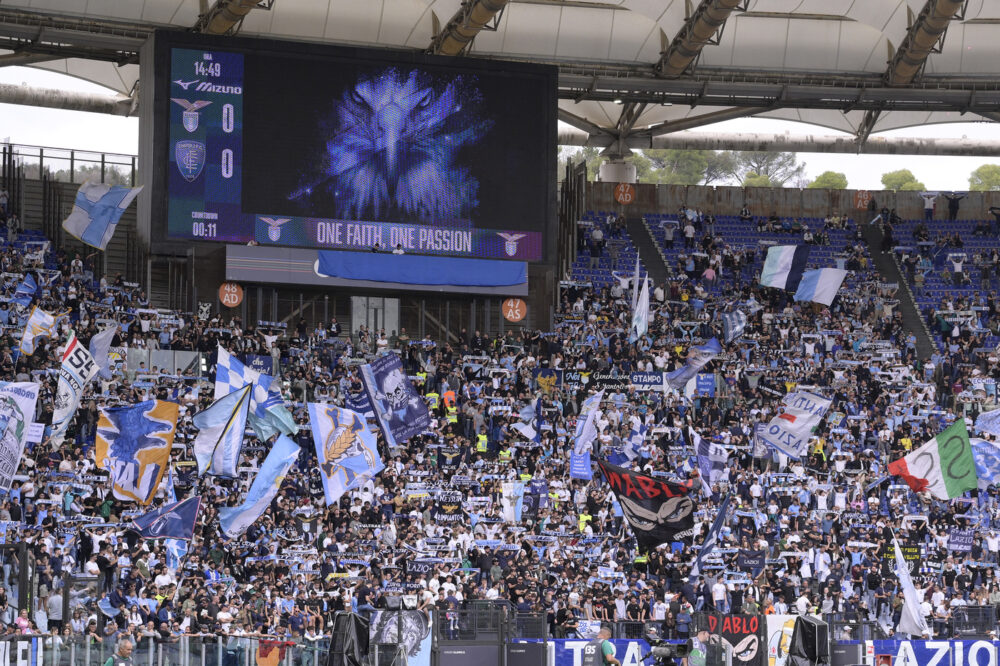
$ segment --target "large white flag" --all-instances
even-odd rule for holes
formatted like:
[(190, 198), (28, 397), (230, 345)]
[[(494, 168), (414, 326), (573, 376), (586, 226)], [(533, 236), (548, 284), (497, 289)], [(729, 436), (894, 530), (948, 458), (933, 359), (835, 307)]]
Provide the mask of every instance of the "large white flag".
[(795, 460), (803, 458), (806, 454), (812, 431), (820, 423), (833, 401), (808, 392), (795, 392), (784, 396), (784, 411), (772, 420), (758, 437), (762, 442)]
[(638, 252), (637, 252), (635, 268), (632, 287), (631, 305), (634, 310), (638, 300), (639, 290), (640, 266), (640, 258)]
[(904, 598), (904, 603), (897, 630), (901, 632), (916, 636), (923, 636), (930, 633), (928, 626), (921, 610), (919, 597), (912, 581), (909, 569), (903, 558), (902, 550), (894, 536), (895, 560), (895, 570)]

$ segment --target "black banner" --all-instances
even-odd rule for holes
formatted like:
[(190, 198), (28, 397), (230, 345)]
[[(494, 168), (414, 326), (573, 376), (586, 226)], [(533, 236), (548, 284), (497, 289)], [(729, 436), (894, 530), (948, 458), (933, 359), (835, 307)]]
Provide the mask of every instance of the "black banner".
[(689, 484), (678, 484), (630, 471), (603, 461), (598, 461), (603, 475), (615, 494), (638, 542), (640, 550), (646, 551), (651, 550), (664, 543), (683, 541), (690, 543), (693, 534), (695, 503), (687, 494), (693, 487)]
[(405, 573), (408, 575), (414, 575), (429, 574), (434, 570), (435, 564), (428, 562), (418, 562), (410, 560), (405, 562)]
[(434, 503), (431, 513), (433, 520), (446, 523), (459, 521), (465, 519), (465, 514), (461, 506), (461, 502), (439, 501)]
[(755, 578), (759, 576), (765, 567), (767, 554), (765, 550), (753, 550), (741, 549), (737, 558), (737, 568), (742, 571), (750, 572), (751, 578)]
[(438, 466), (441, 467), (457, 466), (458, 465), (461, 452), (456, 448), (443, 448), (438, 451)]
[(736, 614), (732, 615), (725, 615), (711, 614), (708, 618), (710, 634), (717, 634), (732, 647), (732, 665), (737, 666), (763, 666), (767, 649), (761, 639), (761, 629), (760, 618), (764, 616)]

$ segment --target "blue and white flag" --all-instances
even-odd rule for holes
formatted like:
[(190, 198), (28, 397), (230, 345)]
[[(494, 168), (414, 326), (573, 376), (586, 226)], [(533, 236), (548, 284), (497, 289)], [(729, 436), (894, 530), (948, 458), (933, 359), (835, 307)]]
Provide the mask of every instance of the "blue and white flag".
[(231, 539), (241, 535), (263, 514), (279, 491), (280, 487), (288, 472), (299, 456), (300, 448), (287, 435), (281, 435), (274, 443), (252, 484), (242, 504), (237, 507), (224, 507), (219, 509), (219, 524), (224, 535)]
[(55, 335), (57, 331), (57, 324), (59, 317), (53, 315), (35, 306), (32, 310), (25, 327), (19, 348), (21, 352), (29, 356), (34, 353), (36, 345), (36, 339), (40, 337), (51, 337)]
[(142, 189), (142, 187), (130, 188), (87, 181), (79, 188), (72, 211), (62, 225), (68, 233), (90, 246), (104, 250), (114, 233), (121, 216)]
[(13, 296), (10, 301), (24, 307), (30, 306), (38, 287), (37, 283), (33, 275), (28, 273), (17, 287)]
[(89, 346), (90, 353), (99, 368), (99, 373), (102, 378), (111, 380), (112, 376), (111, 368), (110, 351), (114, 338), (118, 331), (118, 325), (112, 325), (99, 332), (91, 338)]
[(719, 341), (714, 337), (704, 345), (690, 347), (685, 366), (667, 374), (667, 383), (670, 387), (680, 390), (693, 378), (697, 375), (700, 369), (706, 365), (719, 354), (723, 351)]
[(643, 455), (642, 448), (648, 428), (645, 422), (634, 414), (631, 418), (631, 426), (628, 439), (623, 446), (625, 456), (629, 461), (633, 461)]
[(65, 432), (77, 410), (86, 385), (98, 373), (98, 367), (90, 353), (79, 341), (74, 332), (71, 334), (62, 357), (52, 418), (51, 438), (56, 445), (61, 444)]
[(847, 274), (846, 270), (834, 268), (824, 268), (822, 269), (806, 271), (802, 276), (795, 293), (794, 300), (815, 302), (830, 306), (837, 294)]
[[(590, 409), (586, 409), (586, 416), (582, 413), (578, 418), (576, 431), (578, 433), (575, 438), (573, 452), (578, 455), (591, 451), (592, 444), (598, 436), (598, 431), (596, 425), (596, 420), (601, 411), (596, 406), (592, 406)], [(598, 398), (593, 405), (599, 404), (603, 391), (593, 397)]]
[(977, 438), (970, 438), (970, 442), (974, 459), (979, 489), (986, 489), (992, 484), (1000, 484), (1000, 444)]
[(141, 537), (147, 539), (168, 539), (189, 540), (193, 537), (202, 498), (195, 496), (179, 502), (171, 503), (138, 517), (133, 520), (134, 527)]
[(375, 416), (371, 403), (366, 393), (363, 391), (355, 395), (349, 393), (345, 397), (344, 403), (346, 408), (352, 411), (360, 414), (367, 419)]
[(729, 453), (726, 448), (702, 437), (689, 426), (689, 436), (697, 458), (699, 475), (704, 492), (708, 497), (712, 495), (711, 485), (717, 481), (723, 474), (728, 463)]
[(640, 257), (637, 251), (635, 269), (632, 284), (631, 306), (634, 310), (638, 302), (639, 296), (640, 265)]
[(248, 367), (220, 346), (216, 365), (215, 398), (217, 400), (247, 385), (253, 385), (248, 421), (260, 439), (265, 441), (277, 434), (293, 435), (299, 431), (291, 414), (285, 406), (278, 387), (270, 375), (263, 375)]
[(734, 340), (742, 336), (746, 326), (747, 320), (747, 315), (738, 309), (732, 312), (720, 313), (719, 316), (723, 326), (724, 343), (729, 344)]
[(402, 367), (399, 356), (394, 353), (387, 353), (360, 367), (362, 383), (375, 411), (375, 417), (390, 447), (399, 446), (412, 437), (428, 429), (430, 425), (430, 415), (426, 404), (417, 393)]
[(31, 382), (0, 382), (0, 490), (6, 491), (10, 489), (20, 463), (21, 458), (29, 437), (30, 425), (34, 420), (40, 384)]
[(179, 408), (176, 403), (159, 400), (150, 400), (130, 406), (100, 408), (96, 437), (96, 461), (99, 468), (109, 471), (114, 497), (121, 500), (138, 502), (144, 506), (150, 503), (169, 465)]
[(1000, 437), (1000, 409), (996, 409), (988, 412), (981, 413), (977, 418), (975, 424), (975, 428), (981, 432), (986, 432)]
[(759, 280), (760, 286), (777, 288), (792, 291), (796, 290), (803, 275), (808, 260), (810, 249), (810, 245), (798, 245), (794, 246), (770, 246)]
[(699, 551), (697, 556), (689, 578), (691, 580), (696, 580), (700, 573), (704, 561), (715, 547), (719, 540), (721, 531), (728, 519), (728, 511), (732, 495), (726, 495), (719, 508), (718, 514), (713, 522)]
[(327, 506), (336, 504), (344, 493), (360, 486), (365, 480), (374, 477), (385, 468), (378, 452), (375, 435), (368, 429), (363, 416), (350, 410), (326, 404), (308, 403), (309, 417)]
[(630, 331), (629, 342), (634, 343), (648, 332), (650, 315), (649, 308), (649, 279), (643, 281), (642, 289), (635, 306)]
[(783, 412), (771, 420), (765, 430), (758, 436), (763, 443), (794, 459), (798, 460), (806, 456), (813, 429), (818, 426), (832, 404), (832, 400), (807, 392), (788, 393), (783, 399), (784, 404)]
[(525, 483), (520, 481), (513, 481), (501, 483), (501, 512), (504, 522), (509, 523), (515, 523), (520, 522), (522, 514), (524, 498)]
[(248, 385), (217, 400), (207, 408), (194, 416), (192, 420), (199, 431), (191, 446), (197, 463), (199, 475), (207, 474), (235, 479), (239, 476), (238, 465), (244, 439), (245, 431), (250, 409), (252, 385)]

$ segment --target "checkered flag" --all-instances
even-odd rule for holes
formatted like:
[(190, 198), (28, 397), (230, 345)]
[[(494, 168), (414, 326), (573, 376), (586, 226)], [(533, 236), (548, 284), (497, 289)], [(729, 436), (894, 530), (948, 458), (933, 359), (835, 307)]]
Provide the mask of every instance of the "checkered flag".
[(262, 374), (245, 365), (220, 346), (216, 366), (215, 396), (216, 400), (242, 388), (247, 385), (252, 385), (249, 422), (261, 440), (265, 441), (280, 433), (291, 435), (296, 433), (298, 429), (291, 414), (286, 408), (277, 386), (273, 384), (273, 377)]

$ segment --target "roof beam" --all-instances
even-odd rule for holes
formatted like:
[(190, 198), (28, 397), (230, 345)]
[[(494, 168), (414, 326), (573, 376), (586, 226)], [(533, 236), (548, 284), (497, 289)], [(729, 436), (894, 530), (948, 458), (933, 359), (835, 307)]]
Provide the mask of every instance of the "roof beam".
[(734, 10), (738, 8), (744, 0), (702, 0), (698, 7), (687, 19), (667, 48), (661, 55), (654, 68), (658, 75), (665, 77), (677, 77), (684, 73), (700, 54), (705, 45), (719, 42), (712, 41), (716, 34), (720, 35), (726, 21)]
[(461, 6), (439, 34), (435, 36), (427, 51), (432, 54), (451, 55), (460, 55), (468, 49), (477, 35), (483, 30), (496, 30), (504, 9), (509, 0), (462, 0)]
[(591, 135), (607, 134), (611, 131), (602, 127), (586, 119), (576, 115), (559, 107), (557, 119)]
[(723, 121), (751, 116), (764, 112), (764, 108), (755, 108), (737, 107), (680, 119), (673, 121), (668, 121), (633, 133), (632, 136), (643, 137), (654, 137), (695, 128)]
[[(581, 132), (559, 132), (558, 145), (606, 147), (615, 145), (616, 149), (626, 148), (631, 150), (642, 149), (722, 150), (831, 153), (856, 154), (859, 148), (852, 135), (799, 135), (760, 133), (750, 134), (738, 133), (686, 132), (654, 137), (631, 136), (625, 139), (621, 146), (617, 137), (605, 135), (595, 137)], [(876, 137), (863, 146), (863, 153), (870, 154), (1000, 157), (1000, 141), (987, 141), (976, 139), (937, 139), (893, 137), (889, 138)]]
[[(883, 78), (885, 84), (892, 87), (906, 86), (911, 84), (924, 67), (929, 56), (934, 50), (939, 41), (943, 42), (944, 36), (952, 19), (962, 10), (965, 0), (927, 0), (922, 10), (909, 27), (906, 36), (890, 60)], [(858, 129), (857, 136), (858, 143), (863, 146), (879, 119), (882, 110), (873, 109), (867, 111)]]
[(205, 13), (200, 16), (194, 28), (196, 32), (218, 35), (234, 34), (238, 32), (246, 16), (255, 8), (268, 9), (272, 7), (274, 0), (216, 0), (213, 6)]
[(135, 114), (137, 107), (135, 99), (129, 97), (73, 92), (55, 89), (34, 87), (23, 85), (0, 84), (0, 103), (99, 113), (121, 116), (129, 116)]

